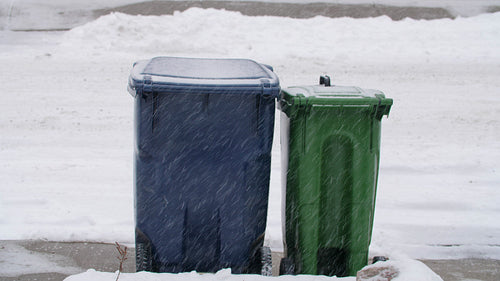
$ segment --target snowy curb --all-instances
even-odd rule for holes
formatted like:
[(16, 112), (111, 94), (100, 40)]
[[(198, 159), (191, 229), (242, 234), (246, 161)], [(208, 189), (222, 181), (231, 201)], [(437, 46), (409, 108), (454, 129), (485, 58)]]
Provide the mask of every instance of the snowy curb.
[[(294, 281), (298, 280), (305, 281), (330, 281), (334, 280), (351, 281), (412, 281), (416, 280), (423, 281), (443, 281), (440, 277), (429, 268), (421, 262), (405, 258), (399, 258), (392, 260), (378, 263), (367, 266), (360, 271), (356, 277), (333, 277), (309, 275), (284, 275), (277, 277), (269, 277), (258, 275), (241, 275), (231, 274), (231, 269), (223, 269), (214, 274), (210, 273), (200, 273), (194, 272), (174, 274), (172, 273), (153, 273), (149, 272), (127, 273), (122, 273), (119, 280), (125, 281), (129, 280), (144, 281), (159, 281), (163, 280), (174, 281), (261, 281), (278, 278), (281, 281)], [(114, 273), (108, 272), (99, 272), (90, 268), (87, 272), (66, 277), (65, 281), (94, 281), (115, 280), (118, 271)]]

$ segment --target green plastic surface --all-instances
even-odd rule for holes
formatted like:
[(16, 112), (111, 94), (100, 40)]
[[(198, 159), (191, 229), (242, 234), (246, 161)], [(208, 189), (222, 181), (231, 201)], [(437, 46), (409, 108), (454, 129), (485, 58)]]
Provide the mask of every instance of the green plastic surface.
[(296, 274), (313, 274), (345, 276), (351, 276), (367, 264), (372, 228), (377, 183), (380, 148), (381, 117), (389, 113), (393, 100), (385, 97), (382, 92), (373, 90), (364, 90), (355, 87), (321, 86), (292, 87), (283, 90), (280, 105), (282, 112), (282, 144), (283, 166), (286, 171), (285, 220), (285, 246), (286, 256), (294, 261)]

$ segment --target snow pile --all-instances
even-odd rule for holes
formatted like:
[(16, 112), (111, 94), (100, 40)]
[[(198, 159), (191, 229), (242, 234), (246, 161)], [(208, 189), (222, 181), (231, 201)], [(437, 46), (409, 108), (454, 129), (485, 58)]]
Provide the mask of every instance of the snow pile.
[[(174, 274), (168, 273), (152, 273), (148, 272), (128, 273), (121, 273), (119, 279), (125, 281), (129, 280), (140, 281), (147, 281), (151, 280), (160, 281), (164, 280), (175, 281), (268, 281), (272, 280), (289, 281), (333, 281), (337, 280), (342, 281), (416, 281), (443, 281), (440, 277), (421, 262), (405, 258), (396, 258), (396, 259), (384, 262), (380, 262), (365, 267), (358, 274), (358, 279), (355, 277), (333, 277), (309, 275), (285, 275), (277, 277), (268, 277), (257, 275), (237, 275), (231, 274), (231, 269), (224, 269), (214, 274), (208, 273), (201, 274), (196, 272)], [(118, 273), (100, 272), (91, 269), (83, 273), (67, 277), (64, 281), (87, 281), (114, 280)]]
[(295, 19), (276, 17), (251, 17), (243, 16), (239, 13), (210, 9), (193, 8), (181, 13), (177, 13), (172, 16), (134, 16), (117, 13), (104, 16), (91, 23), (75, 28), (66, 34), (64, 41), (66, 46), (79, 46), (81, 51), (86, 50), (93, 53), (126, 52), (141, 54), (166, 54), (183, 56), (188, 55), (227, 57), (249, 57), (265, 61), (316, 60), (356, 63), (365, 62), (387, 63), (392, 62), (404, 63), (415, 62), (452, 63), (458, 60), (465, 63), (477, 60), (479, 53), (482, 60), (499, 60), (498, 41), (500, 26), (500, 13), (483, 15), (473, 18), (459, 18), (455, 20), (418, 21), (410, 19), (396, 22), (387, 17), (361, 19), (343, 18), (332, 19), (323, 17), (308, 19)]
[[(152, 273), (148, 272), (128, 273), (121, 273), (119, 280), (126, 281), (147, 281), (151, 280), (158, 281), (220, 281), (262, 281), (278, 279), (282, 281), (293, 281), (297, 280), (314, 281), (331, 281), (335, 280), (350, 281), (355, 281), (355, 277), (338, 278), (334, 277), (318, 276), (307, 275), (293, 276), (267, 277), (256, 275), (232, 275), (230, 269), (223, 269), (214, 274), (208, 273), (199, 273), (195, 272), (174, 274), (166, 273)], [(96, 281), (115, 280), (117, 273), (98, 272), (92, 269), (83, 273), (67, 277), (64, 281), (87, 281), (91, 280)]]

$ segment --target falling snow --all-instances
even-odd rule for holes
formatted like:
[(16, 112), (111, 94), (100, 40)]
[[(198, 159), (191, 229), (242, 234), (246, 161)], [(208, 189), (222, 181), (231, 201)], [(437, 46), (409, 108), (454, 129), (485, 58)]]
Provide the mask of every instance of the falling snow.
[[(133, 243), (133, 99), (126, 91), (127, 80), (134, 61), (161, 55), (177, 56), (250, 58), (273, 66), (283, 86), (315, 84), (322, 73), (333, 76), (332, 84), (351, 85), (381, 90), (395, 102), (389, 118), (383, 120), (380, 175), (371, 253), (393, 255), (400, 252), (411, 258), (500, 258), (499, 194), (500, 105), (499, 90), (500, 58), (500, 13), (464, 18), (422, 21), (408, 19), (396, 22), (386, 17), (362, 19), (332, 19), (319, 17), (303, 20), (272, 17), (247, 17), (235, 12), (191, 9), (171, 16), (135, 16), (111, 14), (67, 32), (23, 34), (0, 30), (0, 61), (3, 66), (0, 77), (3, 96), (1, 103), (0, 173), (0, 239), (44, 239), (54, 241), (92, 241)], [(281, 252), (281, 194), (279, 137), (274, 141), (266, 244)], [(72, 280), (98, 280), (98, 273), (90, 271)], [(279, 118), (276, 118), (275, 136), (279, 136)], [(189, 273), (197, 278), (212, 278)]]

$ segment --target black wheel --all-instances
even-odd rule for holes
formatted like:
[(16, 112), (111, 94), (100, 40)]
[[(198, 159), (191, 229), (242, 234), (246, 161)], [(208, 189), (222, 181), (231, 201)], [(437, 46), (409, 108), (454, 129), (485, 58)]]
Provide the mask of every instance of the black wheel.
[(280, 264), (280, 270), (279, 274), (282, 275), (294, 275), (295, 273), (295, 264), (294, 264), (292, 259), (288, 258), (282, 258)]
[(153, 271), (152, 260), (152, 253), (151, 244), (148, 238), (140, 231), (136, 230), (136, 272), (143, 271)]

